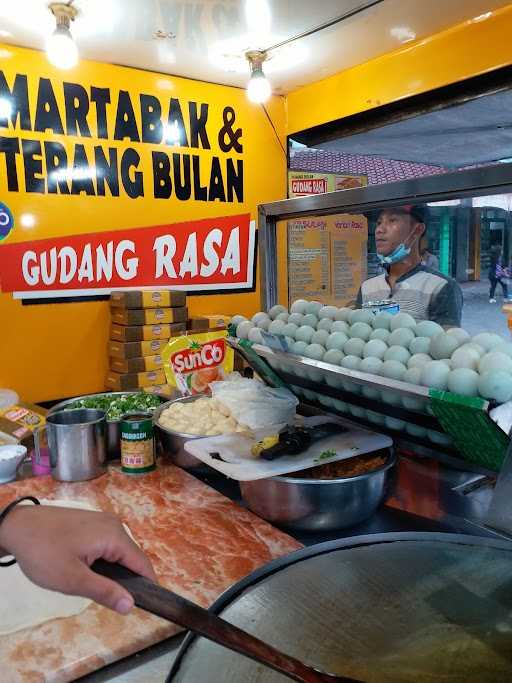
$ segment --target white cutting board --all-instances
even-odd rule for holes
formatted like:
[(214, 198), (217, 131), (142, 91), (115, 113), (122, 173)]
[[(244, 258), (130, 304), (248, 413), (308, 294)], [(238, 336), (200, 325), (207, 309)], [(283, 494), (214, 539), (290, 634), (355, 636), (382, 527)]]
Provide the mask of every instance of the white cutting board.
[[(237, 434), (229, 434), (191, 440), (184, 444), (185, 450), (206, 464), (231, 478), (241, 481), (249, 481), (287, 474), (319, 465), (346, 459), (355, 456), (390, 447), (393, 443), (391, 437), (364, 430), (350, 429), (346, 432), (328, 437), (312, 444), (309, 449), (298, 455), (284, 456), (271, 461), (251, 455), (251, 448), (257, 440), (263, 436), (260, 432), (255, 439)], [(332, 420), (316, 417), (304, 419), (304, 427)], [(326, 450), (334, 450), (336, 455), (319, 460), (319, 456)], [(217, 452), (224, 460), (219, 460), (209, 456), (213, 452)]]

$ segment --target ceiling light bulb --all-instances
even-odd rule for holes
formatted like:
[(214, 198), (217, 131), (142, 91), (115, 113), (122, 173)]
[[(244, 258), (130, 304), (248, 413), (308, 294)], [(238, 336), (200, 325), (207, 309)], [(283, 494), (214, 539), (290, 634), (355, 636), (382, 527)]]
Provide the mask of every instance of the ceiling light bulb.
[(247, 95), (250, 100), (255, 103), (262, 103), (268, 100), (271, 94), (271, 87), (269, 82), (261, 70), (252, 74), (247, 87)]
[(78, 11), (73, 6), (62, 3), (52, 3), (49, 7), (56, 19), (57, 25), (56, 29), (47, 41), (46, 50), (49, 61), (57, 68), (67, 70), (77, 65), (79, 56), (77, 46), (72, 36), (70, 29), (70, 23), (75, 17)]
[(246, 53), (246, 57), (250, 64), (251, 76), (247, 86), (247, 95), (250, 100), (255, 103), (262, 103), (268, 100), (271, 95), (271, 86), (263, 71), (262, 65), (267, 57), (267, 53), (260, 51), (250, 51)]

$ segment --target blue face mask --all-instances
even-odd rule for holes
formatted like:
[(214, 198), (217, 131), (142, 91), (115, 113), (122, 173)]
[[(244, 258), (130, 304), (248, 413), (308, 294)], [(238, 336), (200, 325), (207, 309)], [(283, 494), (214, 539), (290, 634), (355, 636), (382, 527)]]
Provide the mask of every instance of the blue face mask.
[(411, 247), (406, 246), (402, 241), (389, 255), (384, 255), (377, 253), (377, 257), (382, 265), (391, 265), (396, 263), (402, 260), (408, 256), (411, 252)]

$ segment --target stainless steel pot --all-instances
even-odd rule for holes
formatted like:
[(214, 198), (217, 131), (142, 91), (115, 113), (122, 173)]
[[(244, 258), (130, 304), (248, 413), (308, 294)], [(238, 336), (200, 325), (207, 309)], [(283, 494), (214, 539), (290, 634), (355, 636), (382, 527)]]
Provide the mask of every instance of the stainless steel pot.
[(391, 473), (396, 461), (396, 456), (391, 452), (384, 465), (379, 469), (357, 476), (338, 479), (320, 480), (281, 476), (251, 481), (240, 481), (241, 496), (251, 511), (270, 522), (287, 528), (305, 531), (323, 531), (353, 526), (370, 517), (384, 499)]
[(106, 420), (104, 411), (92, 409), (61, 410), (46, 417), (46, 427), (50, 452), (50, 462), (52, 475), (56, 480), (70, 482), (84, 481), (98, 477), (106, 472)]
[(177, 432), (160, 425), (158, 421), (162, 412), (176, 402), (191, 402), (203, 397), (205, 395), (201, 394), (192, 396), (178, 398), (165, 403), (155, 410), (153, 417), (155, 432), (157, 440), (160, 444), (163, 454), (169, 457), (174, 464), (186, 470), (200, 472), (210, 469), (202, 461), (190, 454), (184, 448), (184, 443), (192, 439), (205, 438), (201, 435), (195, 435)]
[[(120, 443), (121, 433), (120, 428), (121, 420), (106, 420), (107, 438), (107, 460), (119, 459), (120, 455)], [(50, 415), (67, 408), (71, 404), (79, 400), (97, 397), (110, 396), (123, 396), (134, 395), (140, 393), (139, 391), (125, 391), (121, 392), (105, 392), (80, 396), (62, 401), (51, 408), (48, 414)], [(162, 402), (169, 400), (166, 397), (156, 394)]]

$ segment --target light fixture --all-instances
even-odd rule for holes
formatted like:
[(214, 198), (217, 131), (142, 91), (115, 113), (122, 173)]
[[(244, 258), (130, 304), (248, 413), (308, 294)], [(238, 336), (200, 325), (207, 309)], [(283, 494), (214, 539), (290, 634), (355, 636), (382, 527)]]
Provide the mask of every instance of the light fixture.
[(36, 218), (34, 214), (28, 213), (23, 213), (20, 217), (20, 222), (21, 226), (27, 229), (30, 229), (36, 226)]
[(252, 50), (245, 53), (250, 66), (251, 76), (247, 86), (247, 95), (250, 100), (255, 103), (262, 103), (268, 100), (271, 94), (271, 86), (264, 74), (262, 65), (267, 58), (267, 51)]
[(47, 41), (46, 50), (49, 61), (58, 68), (67, 70), (73, 67), (77, 64), (79, 56), (77, 46), (72, 36), (70, 29), (70, 23), (74, 20), (78, 13), (77, 9), (70, 4), (66, 3), (50, 3), (49, 8), (55, 17), (56, 21), (56, 29)]

